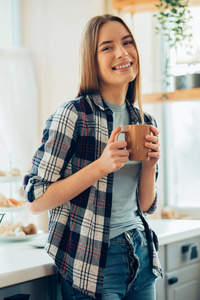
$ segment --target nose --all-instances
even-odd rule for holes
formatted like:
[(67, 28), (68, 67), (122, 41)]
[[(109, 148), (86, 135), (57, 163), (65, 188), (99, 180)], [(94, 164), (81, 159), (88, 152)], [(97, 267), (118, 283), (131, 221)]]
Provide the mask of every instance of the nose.
[(128, 54), (124, 47), (122, 45), (118, 45), (116, 48), (116, 55), (115, 53), (116, 57), (117, 58), (122, 58), (127, 56)]

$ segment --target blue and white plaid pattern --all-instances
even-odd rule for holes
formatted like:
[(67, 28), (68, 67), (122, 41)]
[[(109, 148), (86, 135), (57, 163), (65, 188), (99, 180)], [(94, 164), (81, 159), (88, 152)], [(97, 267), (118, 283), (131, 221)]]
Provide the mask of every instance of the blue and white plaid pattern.
[[(56, 266), (60, 274), (66, 279), (73, 283), (73, 286), (83, 292), (94, 297), (100, 296), (102, 290), (109, 238), (109, 228), (111, 212), (112, 196), (113, 173), (105, 176), (89, 188), (73, 199), (54, 209), (50, 210), (49, 231), (49, 236), (45, 248), (47, 252), (55, 261)], [(26, 194), (26, 199), (31, 202), (42, 195), (46, 190), (50, 184), (58, 180), (68, 177), (100, 157), (106, 145), (113, 128), (113, 123), (112, 112), (104, 102), (99, 94), (84, 96), (62, 104), (57, 110), (47, 121), (43, 135), (42, 144), (33, 157), (31, 173), (24, 177), (24, 186)], [(149, 246), (152, 268), (161, 272), (157, 258), (157, 239), (153, 240), (152, 232), (149, 228), (145, 218), (139, 207), (139, 213), (145, 225)], [(130, 112), (132, 124), (141, 123), (139, 112), (127, 99), (128, 108)], [(149, 115), (145, 114), (145, 123), (156, 125), (155, 120)], [(157, 197), (154, 202), (148, 213), (153, 213), (156, 208)]]

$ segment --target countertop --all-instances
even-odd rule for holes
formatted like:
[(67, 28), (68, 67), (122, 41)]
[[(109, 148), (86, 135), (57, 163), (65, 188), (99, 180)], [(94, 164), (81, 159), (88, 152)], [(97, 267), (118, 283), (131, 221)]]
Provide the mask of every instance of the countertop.
[(200, 220), (172, 220), (164, 219), (160, 220), (156, 219), (150, 219), (149, 222), (150, 225), (157, 235), (159, 239), (159, 244), (160, 246), (180, 241), (186, 239), (194, 237), (200, 235)]
[[(54, 274), (54, 266), (53, 261), (46, 253), (43, 248), (37, 248), (33, 244), (37, 245), (36, 240), (33, 239), (31, 242), (0, 242), (0, 288), (35, 279), (47, 276)], [(158, 220), (150, 219), (149, 222), (151, 227), (157, 234), (160, 242), (160, 246), (179, 241), (185, 239), (194, 237), (200, 235), (200, 220)], [(43, 243), (46, 239), (46, 234), (40, 237)]]
[(44, 245), (47, 235), (45, 234), (40, 236), (40, 239), (36, 238), (30, 241), (24, 242), (0, 242), (0, 288), (16, 284), (23, 282), (32, 280), (54, 274), (54, 265), (53, 261), (49, 255), (45, 252), (44, 248), (32, 246), (32, 243), (36, 240), (35, 245), (40, 245), (42, 240)]

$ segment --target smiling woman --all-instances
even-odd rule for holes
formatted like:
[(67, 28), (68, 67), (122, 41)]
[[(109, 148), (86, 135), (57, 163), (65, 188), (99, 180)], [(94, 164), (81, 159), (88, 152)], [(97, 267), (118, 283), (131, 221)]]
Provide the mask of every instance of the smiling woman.
[[(141, 108), (140, 95), (140, 68), (139, 55), (136, 44), (131, 32), (123, 20), (118, 17), (110, 15), (95, 16), (87, 22), (83, 36), (81, 62), (81, 79), (77, 98), (62, 104), (47, 120), (41, 145), (33, 156), (31, 173), (25, 176), (25, 187), (28, 206), (31, 212), (37, 213), (49, 210), (50, 214), (49, 229), (49, 236), (45, 249), (54, 260), (61, 277), (61, 282), (63, 299), (90, 299), (94, 296), (98, 299), (126, 299), (155, 300), (155, 278), (162, 273), (157, 254), (157, 237), (149, 227), (145, 215), (155, 212), (157, 202), (156, 183), (158, 173), (157, 164), (160, 154), (158, 131), (154, 118), (135, 107), (137, 100)], [(129, 152), (126, 148), (127, 142), (123, 140), (115, 140), (116, 134), (121, 131), (121, 127), (132, 124), (141, 124), (143, 119), (152, 133), (144, 136), (144, 145), (147, 149), (148, 161), (129, 161)]]
[[(81, 51), (80, 59), (81, 73), (81, 78), (79, 88), (78, 96), (99, 91), (99, 82), (97, 73), (101, 66), (97, 69), (96, 59), (100, 51), (100, 50), (107, 51), (108, 46), (111, 47), (112, 37), (113, 32), (111, 27), (109, 32), (111, 36), (105, 35), (103, 40), (100, 41), (99, 32), (104, 25), (112, 27), (112, 22), (117, 23), (116, 25), (121, 28), (122, 32), (121, 33), (122, 44), (128, 44), (124, 47), (131, 46), (135, 49), (135, 54), (137, 57), (137, 61), (133, 62), (133, 61), (130, 62), (132, 66), (133, 63), (137, 65), (137, 75), (135, 79), (129, 82), (127, 93), (127, 97), (129, 98), (132, 103), (138, 103), (141, 118), (143, 124), (143, 117), (141, 101), (141, 83), (140, 64), (137, 46), (134, 38), (130, 30), (124, 21), (116, 16), (109, 17), (109, 14), (108, 17), (101, 21), (102, 23), (97, 22), (96, 18), (93, 18), (90, 23), (87, 24), (83, 32), (83, 36), (80, 49)], [(94, 47), (91, 52), (91, 48), (87, 46), (92, 44)], [(136, 71), (136, 66), (134, 66), (134, 67)], [(116, 32), (114, 29), (114, 33)]]

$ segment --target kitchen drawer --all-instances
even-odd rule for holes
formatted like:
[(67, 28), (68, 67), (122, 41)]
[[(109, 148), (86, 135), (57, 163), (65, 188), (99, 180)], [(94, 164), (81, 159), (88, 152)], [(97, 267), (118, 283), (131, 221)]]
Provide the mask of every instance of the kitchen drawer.
[(191, 265), (181, 268), (181, 269), (170, 272), (165, 275), (166, 286), (167, 296), (167, 300), (199, 300), (200, 298), (200, 284), (199, 286), (200, 280), (200, 263), (195, 264)]
[(196, 237), (189, 239), (180, 241), (180, 242), (170, 244), (166, 246), (166, 272), (171, 271), (178, 268), (182, 268), (183, 267), (197, 262), (200, 261), (200, 237)]

